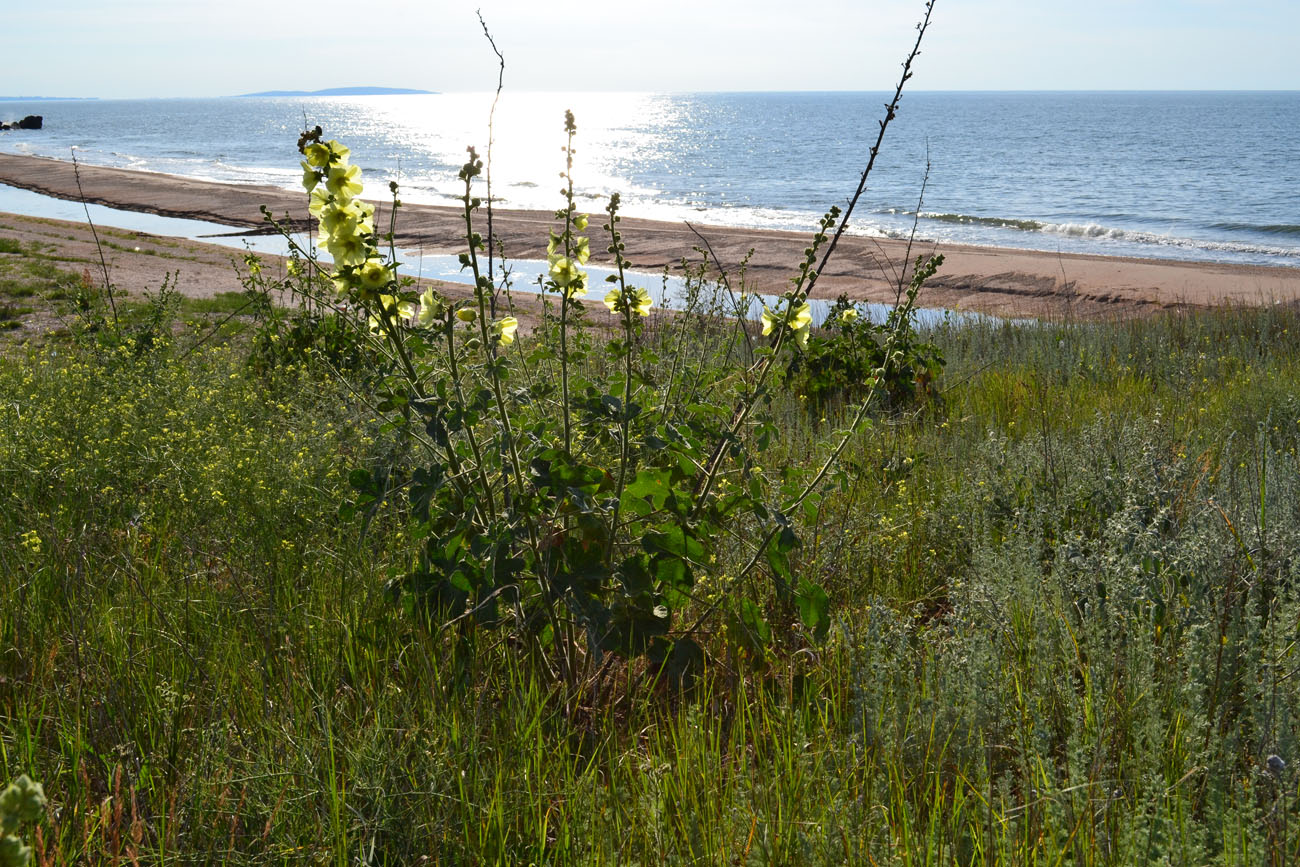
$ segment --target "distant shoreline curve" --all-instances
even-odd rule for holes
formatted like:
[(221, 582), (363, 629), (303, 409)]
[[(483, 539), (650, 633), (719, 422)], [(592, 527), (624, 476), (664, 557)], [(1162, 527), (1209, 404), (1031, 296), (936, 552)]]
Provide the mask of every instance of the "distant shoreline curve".
[[(844, 235), (829, 267), (818, 281), (815, 297), (832, 298), (843, 292), (855, 300), (889, 303), (896, 297), (895, 277), (910, 256), (942, 252), (947, 262), (922, 292), (921, 305), (973, 311), (1000, 316), (1096, 319), (1141, 314), (1167, 308), (1300, 303), (1300, 268), (1191, 262), (1057, 253), (924, 242), (909, 250), (906, 242)], [(304, 194), (270, 186), (228, 184), (126, 169), (81, 165), (81, 187), (88, 202), (126, 210), (215, 222), (255, 232), (268, 231), (259, 208), (264, 205), (299, 231), (310, 226)], [(751, 290), (779, 294), (788, 288), (810, 236), (795, 232), (685, 224), (628, 217), (620, 224), (629, 258), (640, 271), (678, 270), (682, 257), (698, 261), (699, 233), (707, 239), (717, 260), (732, 272), (753, 248), (745, 276)], [(400, 248), (435, 253), (455, 253), (464, 249), (463, 213), (455, 206), (404, 204), (400, 210), (395, 241)], [(67, 200), (81, 201), (72, 162), (0, 153), (0, 183)], [(493, 229), (511, 258), (545, 259), (547, 234), (554, 223), (553, 211), (496, 210)], [(606, 248), (598, 212), (590, 227), (593, 251)], [(389, 204), (379, 199), (380, 224), (386, 224)], [(476, 229), (486, 234), (486, 212), (480, 212)], [(370, 189), (383, 189), (372, 177)]]

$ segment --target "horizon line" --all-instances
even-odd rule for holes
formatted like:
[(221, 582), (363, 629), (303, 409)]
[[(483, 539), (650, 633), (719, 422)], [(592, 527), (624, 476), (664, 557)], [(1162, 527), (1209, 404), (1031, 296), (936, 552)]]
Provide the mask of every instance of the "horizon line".
[[(1272, 94), (1300, 93), (1300, 87), (1272, 88), (1139, 88), (918, 88), (906, 90), (904, 94), (1123, 94), (1267, 93)], [(702, 94), (850, 94), (889, 93), (887, 89), (666, 89), (581, 90), (559, 89), (535, 89), (515, 88), (514, 93), (650, 94), (673, 95)], [(100, 101), (258, 98), (260, 93), (237, 94), (128, 96), (106, 96), (0, 95), (0, 101), (10, 102), (69, 101)], [(407, 97), (491, 94), (492, 89), (469, 89), (386, 94), (326, 95), (309, 92), (293, 93), (283, 96), (267, 96), (262, 98), (365, 98), (373, 96)]]

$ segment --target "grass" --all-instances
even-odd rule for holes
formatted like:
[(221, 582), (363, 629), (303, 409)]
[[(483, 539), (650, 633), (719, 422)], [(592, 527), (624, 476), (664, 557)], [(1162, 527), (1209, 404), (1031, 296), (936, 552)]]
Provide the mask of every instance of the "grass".
[[(848, 485), (822, 500), (795, 564), (834, 593), (836, 624), (825, 646), (773, 661), (769, 672), (736, 670), (723, 655), (692, 694), (670, 694), (634, 668), (615, 670), (575, 704), (488, 633), (452, 637), (392, 606), (383, 583), (403, 567), (402, 515), (385, 510), (367, 533), (337, 517), (350, 469), (382, 453), (390, 440), (326, 373), (303, 365), (254, 375), (237, 343), (157, 351), (139, 358), (54, 344), (0, 362), (0, 569), (8, 578), (0, 608), (0, 775), (42, 779), (54, 807), (42, 830), (46, 863), (295, 863), (824, 864), (1288, 864), (1297, 862), (1300, 602), (1300, 314), (1281, 308), (1184, 313), (1106, 325), (968, 326), (935, 335), (949, 360), (940, 399), (915, 413), (885, 420), (847, 456)], [(779, 408), (786, 462), (804, 462), (833, 419), (810, 418), (793, 399)], [(1274, 753), (1294, 764), (1279, 776), (1266, 763)]]
[[(52, 315), (69, 323), (77, 322), (84, 311), (79, 305), (92, 302), (103, 293), (99, 283), (99, 262), (86, 259), (62, 256), (54, 245), (36, 241), (23, 242), (12, 238), (0, 238), (0, 331), (24, 332), (29, 338), (34, 332), (24, 324), (34, 324), (30, 318), (34, 314)], [(222, 325), (220, 331), (227, 336), (248, 328), (248, 317), (239, 315), (249, 309), (248, 297), (241, 292), (223, 292), (208, 298), (176, 297), (177, 311), (190, 325), (203, 326), (217, 316), (231, 316), (232, 320)], [(150, 315), (153, 306), (149, 298), (120, 297), (121, 287), (117, 287), (119, 312), (126, 327)], [(119, 245), (105, 240), (104, 246), (111, 249), (167, 258), (192, 258), (161, 250)], [(106, 229), (104, 235), (132, 241), (141, 240), (138, 233)], [(176, 247), (176, 241), (148, 236), (148, 242), (156, 246)]]

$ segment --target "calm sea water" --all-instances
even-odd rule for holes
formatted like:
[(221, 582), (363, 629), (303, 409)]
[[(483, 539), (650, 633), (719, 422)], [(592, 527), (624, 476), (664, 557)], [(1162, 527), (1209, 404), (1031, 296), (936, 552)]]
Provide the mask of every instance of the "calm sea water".
[[(898, 237), (916, 227), (921, 238), (1056, 251), (1300, 266), (1300, 92), (1259, 93), (907, 93), (851, 229), (861, 234)], [(627, 214), (716, 224), (809, 230), (828, 205), (843, 204), (856, 184), (886, 96), (870, 93), (582, 94), (506, 93), (497, 111), (493, 167), (494, 192), (504, 207), (558, 208), (565, 108), (574, 110), (578, 122), (576, 186), (596, 211), (611, 192), (621, 192)], [(470, 143), (485, 151), (490, 94), (442, 94), (426, 96), (327, 98), (252, 98), (18, 102), (0, 103), (0, 120), (43, 114), (44, 131), (0, 133), (0, 151), (68, 159), (74, 146), (81, 161), (230, 182), (298, 185), (296, 136), (306, 123), (348, 143), (376, 196), (388, 179), (398, 179), (406, 200), (449, 204), (460, 191), (456, 175)]]

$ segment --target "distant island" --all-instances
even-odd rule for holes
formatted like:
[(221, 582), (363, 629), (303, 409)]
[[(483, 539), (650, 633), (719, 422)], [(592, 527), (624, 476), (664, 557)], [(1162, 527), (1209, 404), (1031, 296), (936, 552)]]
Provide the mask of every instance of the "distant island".
[(429, 95), (437, 92), (415, 89), (376, 87), (366, 87), (350, 87), (332, 88), (312, 91), (290, 90), (276, 90), (245, 94), (241, 94), (240, 97), (286, 97), (309, 96), (353, 96), (376, 95)]

